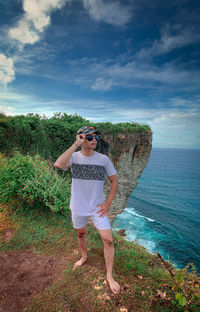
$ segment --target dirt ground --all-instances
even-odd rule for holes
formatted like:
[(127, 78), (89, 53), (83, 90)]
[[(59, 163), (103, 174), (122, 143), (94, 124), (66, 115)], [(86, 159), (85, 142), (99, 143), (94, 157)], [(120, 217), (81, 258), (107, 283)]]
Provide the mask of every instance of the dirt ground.
[[(39, 255), (29, 249), (22, 251), (0, 252), (0, 312), (21, 312), (30, 304), (32, 296), (33, 296), (40, 292), (58, 280), (67, 262), (67, 257), (55, 257), (43, 255)], [(13, 236), (12, 229), (8, 229), (4, 233), (4, 241), (8, 240)]]

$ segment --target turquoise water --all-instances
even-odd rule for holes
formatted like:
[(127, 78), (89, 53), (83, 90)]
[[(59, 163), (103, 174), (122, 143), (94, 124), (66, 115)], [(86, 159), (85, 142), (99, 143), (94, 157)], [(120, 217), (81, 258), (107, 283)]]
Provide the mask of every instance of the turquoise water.
[(200, 272), (200, 150), (153, 148), (150, 157), (149, 161), (127, 203), (127, 207), (122, 214), (118, 215), (113, 224), (116, 229), (126, 228), (127, 238), (145, 247), (152, 252), (159, 252), (165, 260), (168, 260), (176, 266), (181, 268), (189, 263), (193, 263)]

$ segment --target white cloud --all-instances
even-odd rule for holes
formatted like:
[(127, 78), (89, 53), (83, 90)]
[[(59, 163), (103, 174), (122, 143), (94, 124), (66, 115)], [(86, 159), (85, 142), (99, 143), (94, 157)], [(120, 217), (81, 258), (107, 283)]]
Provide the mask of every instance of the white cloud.
[[(161, 66), (154, 65), (147, 62), (142, 62), (130, 61), (125, 64), (118, 61), (111, 65), (106, 62), (99, 63), (95, 62), (87, 65), (79, 70), (79, 83), (85, 85), (89, 83), (93, 90), (98, 90), (107, 91), (114, 87), (122, 87), (126, 89), (139, 89), (148, 88), (149, 90), (156, 89), (158, 92), (164, 89), (167, 90), (176, 86), (177, 90), (199, 90), (199, 85), (200, 81), (199, 70), (185, 70), (176, 66), (175, 64), (171, 63), (165, 64)], [(83, 79), (87, 76), (87, 80)], [(158, 82), (159, 84), (159, 90), (158, 87)]]
[(152, 45), (151, 47), (142, 49), (137, 53), (137, 57), (142, 58), (153, 57), (157, 55), (167, 54), (168, 53), (175, 49), (183, 47), (194, 43), (199, 41), (200, 39), (200, 34), (197, 32), (191, 27), (184, 27), (183, 25), (177, 24), (173, 25), (167, 24), (161, 31), (161, 36), (160, 40), (155, 40)]
[(159, 117), (154, 118), (153, 123), (156, 125), (163, 125), (163, 127), (171, 127), (177, 126), (181, 127), (185, 126), (185, 123), (189, 120), (199, 119), (200, 117), (200, 113), (197, 111), (192, 111), (188, 110), (184, 111), (172, 111), (168, 110), (160, 115)]
[(96, 83), (92, 85), (92, 89), (94, 90), (98, 90), (107, 91), (111, 88), (112, 84), (112, 82), (110, 81), (106, 81), (102, 78), (97, 78), (95, 82)]
[(42, 32), (46, 26), (47, 27), (50, 23), (50, 14), (53, 10), (58, 9), (59, 9), (65, 4), (66, 0), (24, 0), (23, 6), (26, 16), (25, 14), (26, 19), (32, 21), (36, 29), (40, 32)]
[(19, 104), (17, 103), (23, 102), (23, 100), (27, 101), (28, 99), (25, 95), (21, 94), (11, 90), (12, 89), (6, 88), (0, 90), (0, 101), (2, 101), (2, 106), (4, 102), (5, 103), (8, 105), (10, 105), (12, 103)]
[[(175, 87), (177, 93), (182, 91), (187, 92), (199, 92), (200, 77), (198, 68), (191, 68), (184, 69), (184, 65), (177, 65), (173, 62), (157, 66), (146, 61), (136, 61), (129, 58), (125, 64), (125, 60), (115, 59), (110, 59), (100, 60), (89, 58), (83, 61), (80, 59), (73, 60), (63, 64), (63, 68), (61, 69), (47, 63), (47, 65), (38, 70), (37, 64), (33, 61), (43, 58), (53, 57), (54, 51), (47, 46), (40, 49), (37, 47), (27, 54), (27, 52), (13, 58), (15, 65), (16, 71), (23, 74), (31, 74), (57, 81), (78, 85), (85, 89), (90, 88), (95, 91), (109, 92), (112, 89), (121, 88), (135, 90), (148, 89), (149, 92), (164, 93), (171, 91), (174, 93)], [(177, 105), (179, 101), (175, 101), (170, 105)], [(181, 105), (180, 100), (179, 105)]]
[(121, 5), (119, 1), (113, 1), (93, 0), (83, 0), (83, 3), (85, 8), (89, 13), (91, 17), (92, 18), (97, 21), (102, 21), (115, 26), (121, 26), (126, 24), (130, 19), (131, 18), (130, 7), (125, 6)]
[(158, 49), (158, 53), (160, 53), (160, 54), (169, 52), (174, 49), (182, 47), (198, 42), (200, 38), (200, 34), (197, 32), (195, 30), (192, 26), (187, 26), (187, 27), (180, 24), (177, 24), (173, 25), (167, 24), (166, 29), (165, 27), (161, 33), (162, 35), (160, 42), (157, 47), (155, 44), (155, 49)]
[(4, 54), (0, 54), (0, 83), (6, 84), (12, 81), (15, 77), (15, 73), (14, 69), (13, 62), (12, 58), (7, 58)]
[(19, 41), (23, 44), (33, 44), (39, 40), (39, 36), (36, 31), (32, 30), (31, 29), (31, 25), (29, 21), (24, 19), (25, 20), (20, 20), (17, 26), (17, 27), (10, 29), (9, 33), (10, 37)]
[(181, 108), (190, 108), (191, 110), (198, 109), (200, 106), (200, 96), (191, 96), (190, 99), (186, 99), (181, 97), (174, 97), (170, 98), (169, 103), (170, 106), (176, 108), (180, 109)]
[(6, 106), (0, 105), (0, 113), (2, 113), (8, 116), (12, 116), (13, 114), (13, 107), (9, 106)]
[(157, 116), (153, 121), (149, 122), (153, 132), (153, 142), (154, 146), (167, 147), (175, 147), (196, 148), (200, 148), (200, 141), (196, 134), (200, 133), (200, 114), (197, 110), (193, 112), (189, 109), (184, 111), (175, 111), (171, 110), (161, 111), (159, 116)]
[(23, 5), (24, 13), (21, 19), (19, 20), (17, 25), (9, 30), (9, 34), (11, 38), (17, 40), (23, 44), (33, 44), (40, 39), (40, 34), (50, 23), (50, 15), (53, 10), (60, 9), (64, 5), (67, 0), (24, 0)]
[[(66, 2), (70, 2), (73, 0), (23, 0), (23, 5), (24, 13), (21, 18), (16, 25), (9, 30), (9, 36), (13, 39), (17, 40), (21, 45), (20, 49), (26, 44), (33, 44), (39, 40), (42, 33), (46, 27), (48, 27), (51, 21), (50, 15), (54, 10), (62, 8)], [(122, 6), (119, 1), (115, 1), (103, 2), (103, 0), (80, 0), (83, 1), (84, 7), (89, 13), (92, 18), (97, 21), (103, 21), (109, 24), (121, 26), (127, 23), (130, 19), (130, 7)]]

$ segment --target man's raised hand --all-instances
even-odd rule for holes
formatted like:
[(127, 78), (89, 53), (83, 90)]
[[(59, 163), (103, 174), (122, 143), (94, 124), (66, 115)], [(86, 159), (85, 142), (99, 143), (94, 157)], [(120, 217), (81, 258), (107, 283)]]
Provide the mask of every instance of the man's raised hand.
[(86, 136), (84, 133), (82, 134), (76, 135), (76, 142), (78, 145), (78, 146), (82, 145), (85, 140)]

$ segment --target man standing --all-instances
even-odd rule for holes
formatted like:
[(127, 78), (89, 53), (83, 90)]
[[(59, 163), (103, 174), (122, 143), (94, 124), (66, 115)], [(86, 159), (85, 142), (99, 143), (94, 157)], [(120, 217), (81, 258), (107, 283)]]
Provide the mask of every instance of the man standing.
[[(74, 264), (74, 269), (79, 266), (83, 265), (87, 259), (86, 237), (88, 220), (90, 216), (102, 239), (104, 244), (104, 255), (107, 272), (107, 278), (111, 291), (115, 294), (119, 293), (120, 287), (118, 283), (113, 279), (112, 272), (114, 260), (114, 247), (111, 226), (108, 217), (108, 211), (115, 196), (118, 185), (115, 167), (107, 156), (93, 151), (96, 147), (100, 132), (93, 127), (88, 126), (84, 126), (77, 131), (76, 140), (73, 145), (62, 154), (57, 160), (53, 166), (66, 171), (70, 166), (72, 170), (72, 192), (70, 206), (72, 214), (72, 220), (74, 228), (77, 230), (78, 236), (78, 241), (82, 255), (81, 259)], [(106, 201), (104, 201), (103, 186), (104, 188), (104, 175), (106, 174), (111, 184), (109, 195)], [(81, 145), (81, 151), (75, 152), (75, 150)]]

